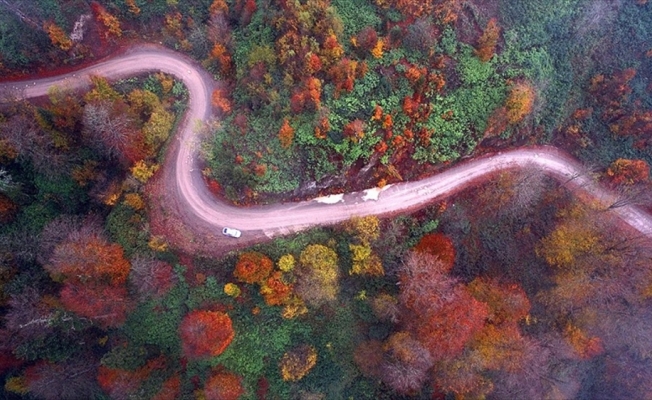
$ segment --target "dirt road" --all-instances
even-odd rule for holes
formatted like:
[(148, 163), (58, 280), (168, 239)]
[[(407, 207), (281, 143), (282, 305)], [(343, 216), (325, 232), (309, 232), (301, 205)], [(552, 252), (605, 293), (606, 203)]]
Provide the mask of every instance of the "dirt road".
[[(55, 85), (76, 89), (88, 86), (90, 75), (100, 75), (114, 80), (150, 71), (160, 71), (173, 75), (185, 84), (189, 92), (189, 107), (167, 154), (161, 182), (165, 192), (173, 198), (175, 204), (158, 204), (167, 213), (175, 213), (184, 224), (185, 232), (194, 237), (177, 238), (175, 244), (186, 250), (199, 249), (188, 244), (200, 237), (204, 251), (213, 247), (233, 248), (315, 226), (333, 224), (355, 216), (395, 214), (414, 210), (457, 192), (487, 175), (501, 170), (517, 168), (537, 168), (608, 206), (615, 201), (616, 197), (590, 179), (580, 164), (565, 153), (552, 147), (542, 147), (518, 149), (463, 162), (438, 175), (418, 181), (402, 183), (355, 193), (314, 199), (309, 201), (243, 208), (232, 206), (218, 200), (207, 190), (198, 167), (198, 153), (200, 140), (196, 128), (199, 122), (207, 120), (212, 114), (210, 98), (215, 82), (197, 63), (183, 55), (156, 45), (139, 45), (111, 58), (71, 73), (38, 80), (0, 83), (0, 97), (30, 98), (45, 95), (50, 86)], [(612, 211), (633, 228), (652, 238), (652, 217), (635, 206), (623, 206)], [(244, 231), (241, 239), (226, 239), (219, 234), (224, 225)]]

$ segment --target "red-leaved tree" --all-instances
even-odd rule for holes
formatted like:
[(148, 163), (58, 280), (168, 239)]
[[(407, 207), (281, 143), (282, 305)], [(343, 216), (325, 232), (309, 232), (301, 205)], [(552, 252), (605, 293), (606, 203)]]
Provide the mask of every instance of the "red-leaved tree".
[(180, 394), (181, 380), (178, 375), (174, 375), (171, 377), (162, 384), (161, 388), (157, 394), (151, 400), (175, 400), (179, 398)]
[(231, 372), (226, 371), (219, 367), (207, 380), (205, 384), (203, 393), (206, 400), (237, 400), (244, 392), (241, 381), (242, 381), (241, 377)]
[(128, 399), (136, 397), (138, 391), (142, 384), (150, 375), (153, 371), (164, 367), (164, 358), (157, 358), (148, 361), (146, 365), (133, 371), (106, 367), (100, 365), (97, 377), (97, 381), (102, 389), (113, 399)]
[(228, 347), (235, 335), (230, 317), (225, 313), (217, 311), (197, 310), (193, 310), (186, 315), (183, 320), (180, 327), (180, 334), (182, 342), (182, 347), (184, 356), (190, 359), (197, 359), (216, 356), (220, 354)]
[(90, 319), (103, 327), (114, 327), (122, 325), (126, 319), (127, 314), (131, 307), (131, 303), (125, 286), (113, 286), (98, 284), (90, 284), (72, 280), (73, 281), (66, 282), (60, 293), (60, 299), (63, 306), (67, 309), (79, 315)]
[(403, 306), (415, 315), (411, 320), (410, 324), (416, 338), (428, 349), (435, 360), (445, 360), (454, 357), (462, 352), (466, 343), (484, 326), (485, 320), (489, 313), (487, 305), (474, 299), (465, 287), (447, 275), (445, 265), (435, 257), (426, 254), (413, 252), (409, 254), (404, 262), (399, 275), (401, 291), (399, 298)]
[(414, 248), (415, 251), (431, 255), (438, 258), (443, 264), (445, 271), (449, 271), (452, 269), (455, 259), (455, 248), (450, 238), (440, 233), (435, 233), (423, 236)]

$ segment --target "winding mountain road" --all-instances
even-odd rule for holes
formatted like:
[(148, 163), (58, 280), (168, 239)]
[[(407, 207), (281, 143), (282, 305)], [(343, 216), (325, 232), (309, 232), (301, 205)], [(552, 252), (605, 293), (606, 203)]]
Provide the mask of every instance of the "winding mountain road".
[[(211, 76), (194, 61), (183, 55), (157, 45), (139, 45), (80, 70), (48, 78), (0, 83), (0, 103), (5, 99), (27, 99), (46, 95), (49, 88), (55, 84), (72, 90), (90, 86), (89, 76), (98, 75), (113, 79), (120, 79), (151, 71), (160, 71), (174, 76), (185, 84), (189, 93), (188, 109), (167, 152), (161, 176), (158, 180), (159, 193), (150, 197), (150, 203), (172, 198), (175, 204), (150, 204), (158, 216), (169, 221), (164, 229), (178, 230), (174, 244), (187, 251), (199, 251), (212, 254), (315, 226), (332, 224), (346, 220), (353, 216), (377, 215), (382, 216), (412, 211), (457, 192), (483, 177), (502, 170), (522, 168), (535, 168), (574, 188), (607, 206), (614, 203), (617, 197), (591, 179), (581, 164), (559, 149), (547, 146), (516, 149), (463, 162), (437, 175), (418, 181), (389, 185), (383, 188), (319, 198), (301, 202), (249, 207), (236, 207), (216, 199), (207, 189), (198, 166), (198, 155), (200, 142), (198, 126), (211, 117), (211, 94), (215, 84)], [(649, 214), (634, 206), (628, 205), (610, 210), (626, 223), (644, 235), (652, 237), (652, 219)], [(223, 226), (234, 227), (244, 232), (241, 239), (224, 238), (220, 233)]]

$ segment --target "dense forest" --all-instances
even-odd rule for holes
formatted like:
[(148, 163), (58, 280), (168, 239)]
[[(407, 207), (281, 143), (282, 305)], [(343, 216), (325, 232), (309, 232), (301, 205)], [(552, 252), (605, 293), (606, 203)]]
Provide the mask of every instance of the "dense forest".
[(0, 0), (0, 82), (47, 77), (74, 71), (144, 43), (156, 43), (189, 56), (216, 80), (211, 92), (214, 119), (201, 123), (201, 174), (212, 195), (240, 207), (301, 200), (422, 179), (470, 159), (524, 146), (556, 145), (583, 162), (593, 180), (619, 196), (614, 203), (596, 201), (568, 182), (558, 182), (535, 168), (504, 170), (452, 196), (405, 215), (354, 217), (341, 224), (313, 228), (219, 254), (187, 253), (151, 217), (161, 197), (152, 193), (190, 100), (188, 90), (177, 78), (157, 71), (119, 80), (95, 75), (85, 91), (54, 85), (45, 96), (23, 100), (15, 93), (0, 93), (0, 397), (10, 399), (583, 399), (650, 398), (652, 394), (652, 240), (628, 226), (611, 211), (633, 204), (652, 211), (649, 165), (652, 161), (652, 5), (646, 0), (470, 0)]

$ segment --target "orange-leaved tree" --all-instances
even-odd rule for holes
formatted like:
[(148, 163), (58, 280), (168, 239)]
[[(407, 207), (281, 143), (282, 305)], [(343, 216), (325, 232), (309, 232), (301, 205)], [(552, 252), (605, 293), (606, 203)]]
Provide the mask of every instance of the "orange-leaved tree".
[(454, 23), (457, 19), (461, 6), (461, 2), (457, 0), (375, 0), (376, 4), (383, 8), (391, 6), (395, 7), (409, 19), (414, 19), (425, 18), (432, 15), (438, 19), (441, 23), (445, 24)]
[(261, 283), (260, 292), (264, 299), (266, 304), (274, 306), (275, 305), (282, 305), (289, 301), (293, 292), (293, 285), (284, 281), (280, 271), (276, 271)]
[(45, 267), (55, 281), (77, 280), (83, 283), (92, 282), (114, 285), (121, 285), (126, 282), (130, 269), (129, 261), (124, 256), (123, 250), (120, 245), (108, 242), (101, 233), (91, 229), (83, 229), (69, 235), (68, 239), (56, 246), (49, 261)]
[(94, 14), (96, 19), (100, 25), (100, 29), (101, 33), (103, 39), (107, 39), (111, 37), (122, 37), (122, 31), (119, 20), (115, 16), (111, 14), (100, 4), (96, 2), (91, 3), (91, 8)]
[(227, 89), (228, 88), (220, 87), (214, 90), (212, 94), (212, 104), (222, 113), (226, 115), (230, 114), (233, 108), (232, 102), (230, 99), (229, 93)]
[(343, 132), (344, 136), (351, 139), (355, 142), (364, 137), (364, 132), (365, 126), (364, 122), (359, 119), (354, 119), (356, 120), (351, 121), (344, 126)]
[(259, 252), (247, 252), (240, 255), (233, 273), (234, 277), (240, 281), (251, 284), (264, 282), (271, 274), (274, 266), (273, 262), (270, 258)]
[(527, 115), (531, 113), (534, 105), (535, 93), (534, 89), (531, 84), (525, 82), (521, 82), (514, 85), (511, 90), (506, 101), (507, 117), (509, 124), (516, 124), (522, 121)]
[(54, 280), (65, 283), (59, 295), (63, 306), (69, 310), (97, 322), (100, 326), (109, 327), (121, 325), (126, 318), (126, 314), (131, 306), (125, 284), (130, 271), (130, 262), (125, 259), (122, 247), (117, 244), (108, 242), (101, 233), (98, 227), (89, 224), (66, 234), (58, 243), (54, 245), (49, 258), (44, 266)]
[(44, 29), (48, 34), (51, 41), (54, 46), (56, 46), (62, 50), (66, 51), (72, 48), (73, 43), (63, 29), (53, 22), (46, 22), (44, 25)]
[(496, 18), (491, 18), (488, 22), (486, 27), (482, 34), (475, 49), (475, 54), (481, 61), (486, 62), (490, 60), (495, 53), (498, 40), (500, 33), (500, 28), (498, 25)]
[(235, 335), (230, 317), (225, 313), (217, 311), (199, 310), (193, 310), (186, 315), (182, 321), (179, 329), (182, 342), (183, 355), (190, 359), (198, 359), (211, 357), (219, 355), (228, 347)]
[(502, 284), (492, 279), (484, 278), (475, 278), (467, 287), (472, 296), (477, 300), (487, 304), (489, 307), (489, 314), (488, 319), (492, 324), (499, 325), (505, 323), (516, 323), (524, 319), (528, 316), (530, 309), (530, 302), (526, 294), (520, 286), (516, 284)]
[(492, 137), (500, 134), (511, 125), (515, 125), (523, 121), (532, 111), (534, 106), (534, 102), (536, 94), (533, 86), (527, 82), (520, 82), (513, 85), (507, 97), (505, 105), (496, 109), (489, 118), (484, 134), (485, 137)]
[(294, 129), (291, 127), (287, 118), (285, 118), (283, 123), (278, 133), (278, 137), (282, 147), (287, 149), (291, 146), (293, 141), (294, 135)]
[(614, 185), (632, 185), (636, 183), (645, 182), (649, 181), (650, 168), (646, 161), (642, 160), (616, 159), (609, 167), (606, 172), (606, 174)]
[(574, 351), (580, 359), (589, 359), (594, 357), (603, 353), (604, 349), (602, 341), (599, 337), (593, 337), (589, 336), (580, 328), (572, 324), (568, 323), (564, 330), (564, 337), (571, 346)]
[(436, 360), (443, 360), (450, 359), (462, 353), (466, 344), (478, 332), (482, 329), (489, 314), (488, 308), (485, 304), (474, 299), (464, 287), (457, 286), (447, 293), (443, 294), (446, 298), (445, 302), (439, 307), (422, 312), (417, 323), (416, 334), (417, 339), (428, 349)]

